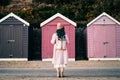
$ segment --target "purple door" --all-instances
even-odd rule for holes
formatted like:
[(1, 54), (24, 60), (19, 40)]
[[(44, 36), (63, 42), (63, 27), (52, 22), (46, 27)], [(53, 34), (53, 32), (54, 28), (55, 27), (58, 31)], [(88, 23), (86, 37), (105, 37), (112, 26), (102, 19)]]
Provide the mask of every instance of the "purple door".
[(94, 57), (99, 58), (105, 57), (104, 56), (105, 52), (106, 54), (105, 49), (105, 43), (104, 45), (105, 37), (105, 29), (104, 31), (105, 28), (101, 26), (94, 26), (93, 33), (94, 31), (94, 33), (93, 37), (94, 35), (93, 40), (94, 38), (93, 42), (94, 40), (93, 46), (94, 44), (94, 49), (93, 47), (94, 51)]
[(94, 57), (99, 58), (101, 58), (110, 57), (108, 58), (112, 57), (112, 58), (116, 56), (115, 40), (115, 27), (114, 26), (104, 25), (96, 25), (98, 26), (94, 26), (94, 31), (93, 29), (94, 35), (93, 34), (94, 38), (94, 41), (93, 39), (94, 43), (93, 46), (94, 44)]
[(105, 56), (111, 58), (111, 57), (114, 58), (116, 57), (116, 46), (115, 41), (116, 43), (115, 34), (116, 36), (115, 31), (115, 26), (110, 25), (106, 25), (105, 27), (106, 33), (105, 32), (106, 36), (105, 34), (106, 41), (106, 45), (105, 43), (106, 47), (106, 52)]

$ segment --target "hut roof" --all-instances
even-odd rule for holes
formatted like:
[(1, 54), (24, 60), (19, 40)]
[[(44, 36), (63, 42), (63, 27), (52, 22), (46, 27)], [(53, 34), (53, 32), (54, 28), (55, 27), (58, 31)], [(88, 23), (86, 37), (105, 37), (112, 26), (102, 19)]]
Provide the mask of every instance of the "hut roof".
[(49, 22), (54, 19), (58, 17), (59, 17), (65, 20), (75, 26), (76, 26), (76, 23), (66, 17), (59, 13), (56, 14), (46, 20), (40, 24), (41, 27)]
[(12, 17), (16, 18), (17, 19), (22, 22), (28, 26), (29, 26), (29, 23), (24, 20), (13, 13), (11, 11), (11, 13), (1, 19), (0, 18), (0, 23), (7, 19), (7, 18)]
[(120, 22), (119, 22), (115, 19), (106, 13), (104, 12), (97, 17), (87, 24), (87, 26), (89, 26), (95, 22), (97, 20), (103, 16), (106, 16), (116, 23), (120, 25)]

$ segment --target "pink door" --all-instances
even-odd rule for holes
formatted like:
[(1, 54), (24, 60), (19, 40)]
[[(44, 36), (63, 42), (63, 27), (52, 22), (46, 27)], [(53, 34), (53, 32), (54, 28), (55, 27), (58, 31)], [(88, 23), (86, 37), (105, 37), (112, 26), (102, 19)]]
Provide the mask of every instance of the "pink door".
[(115, 25), (116, 27), (116, 46), (117, 48), (116, 53), (116, 57), (119, 58), (120, 58), (120, 25)]
[(105, 52), (106, 54), (105, 47), (105, 43), (104, 45), (105, 37), (105, 28), (102, 26), (97, 26), (99, 25), (95, 26), (94, 27), (93, 31), (94, 33), (93, 37), (94, 35), (93, 40), (94, 38), (93, 43), (94, 49), (93, 47), (94, 51), (93, 54), (94, 52), (94, 57), (99, 58), (105, 57), (104, 56)]
[(73, 31), (76, 31), (72, 29), (75, 29), (73, 27), (75, 26), (69, 25), (65, 25), (65, 31), (68, 36), (69, 40), (69, 44), (67, 46), (68, 51), (69, 55), (69, 58), (74, 58), (75, 56), (75, 44), (74, 46), (75, 40), (74, 42), (75, 38), (74, 40), (75, 36), (74, 34), (76, 33)]
[(113, 26), (103, 25), (97, 26), (99, 25), (95, 26), (94, 27), (94, 55), (97, 59), (98, 58), (110, 57), (108, 58), (112, 57), (112, 58), (116, 56), (116, 50), (115, 45), (116, 47), (115, 42), (115, 27)]
[(47, 27), (43, 27), (42, 30), (42, 58), (47, 58), (47, 57), (49, 54), (48, 55), (49, 51), (48, 52), (49, 47), (47, 46), (49, 42), (48, 37), (49, 37), (48, 32), (48, 28)]
[(106, 33), (105, 39), (106, 37), (106, 45), (105, 43), (106, 47), (106, 52), (105, 57), (114, 58), (116, 57), (116, 46), (115, 41), (116, 43), (115, 34), (116, 36), (115, 31), (115, 26), (111, 25), (107, 25), (105, 26), (106, 30), (105, 28), (106, 32), (105, 35)]
[[(55, 25), (51, 25), (43, 27), (42, 34), (42, 58), (52, 58), (53, 56), (53, 46), (50, 41), (51, 41), (53, 33), (56, 31), (56, 27)], [(54, 26), (55, 28), (53, 28)]]
[[(56, 31), (56, 25), (50, 25), (49, 28), (48, 32), (49, 36), (48, 47), (48, 51), (49, 55), (48, 53), (48, 58), (52, 58), (53, 56), (53, 44), (50, 43), (52, 42), (50, 42), (52, 38), (53, 33), (57, 32)], [(53, 27), (54, 27), (54, 28), (53, 29)]]
[[(53, 33), (57, 32), (56, 31), (56, 25), (49, 25), (48, 27), (48, 25), (42, 28), (45, 30), (42, 30), (42, 47), (43, 45), (42, 50), (42, 58), (45, 58), (43, 59), (48, 58), (52, 58), (53, 56), (53, 45), (50, 43)], [(75, 35), (73, 37), (73, 34), (75, 34), (73, 29), (72, 30), (73, 26), (67, 24), (66, 26), (65, 24), (65, 31), (68, 36), (69, 40), (70, 40), (70, 42), (67, 46), (69, 55), (69, 58), (74, 58), (75, 56), (75, 46), (74, 44), (75, 40), (74, 42)]]

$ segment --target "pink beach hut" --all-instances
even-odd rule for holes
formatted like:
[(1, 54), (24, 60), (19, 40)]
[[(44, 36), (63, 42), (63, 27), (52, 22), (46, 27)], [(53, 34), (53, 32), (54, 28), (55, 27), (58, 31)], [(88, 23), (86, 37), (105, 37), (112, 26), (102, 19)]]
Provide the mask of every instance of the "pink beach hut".
[(89, 60), (117, 60), (119, 59), (120, 61), (120, 23), (109, 15), (107, 13), (103, 12), (103, 13), (89, 23), (87, 25), (87, 51)]
[(53, 54), (53, 46), (50, 42), (51, 38), (52, 38), (52, 34), (56, 32), (56, 26), (57, 22), (61, 22), (62, 24), (63, 26), (64, 24), (66, 34), (68, 35), (70, 42), (68, 45), (69, 59), (70, 60), (75, 60), (75, 29), (76, 23), (66, 17), (59, 13), (58, 13), (54, 15), (40, 24), (40, 25), (42, 28), (42, 47), (41, 45), (42, 51), (42, 61), (51, 61)]

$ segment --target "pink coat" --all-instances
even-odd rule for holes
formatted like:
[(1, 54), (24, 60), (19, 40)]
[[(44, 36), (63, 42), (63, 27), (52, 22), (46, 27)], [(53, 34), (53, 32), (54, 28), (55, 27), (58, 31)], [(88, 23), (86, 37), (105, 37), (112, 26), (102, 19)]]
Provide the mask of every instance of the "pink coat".
[[(65, 50), (57, 50), (56, 47), (56, 39), (58, 38), (56, 33), (55, 32), (52, 36), (51, 43), (54, 44), (53, 51), (53, 58), (52, 63), (55, 65), (64, 65), (68, 63), (68, 53), (67, 49)], [(67, 44), (69, 43), (69, 40), (67, 35), (65, 35)]]

